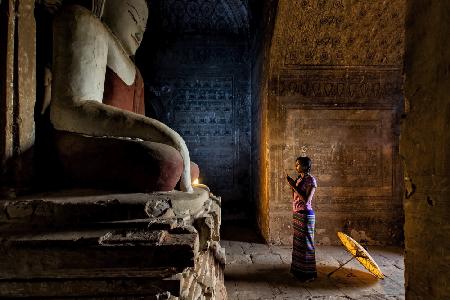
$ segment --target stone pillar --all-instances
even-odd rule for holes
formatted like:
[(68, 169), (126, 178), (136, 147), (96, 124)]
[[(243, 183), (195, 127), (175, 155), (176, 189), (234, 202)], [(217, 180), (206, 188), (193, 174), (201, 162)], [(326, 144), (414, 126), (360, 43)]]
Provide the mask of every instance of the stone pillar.
[(261, 122), (267, 125), (267, 134), (261, 145), (266, 148), (265, 165), (268, 187), (269, 229), (268, 240), (273, 243), (288, 244), (292, 242), (291, 231), (291, 192), (285, 180), (283, 169), (291, 170), (291, 176), (295, 176), (294, 166), (296, 157), (306, 155), (313, 159), (312, 174), (317, 177), (319, 186), (313, 204), (316, 214), (316, 242), (323, 244), (337, 244), (336, 231), (346, 231), (358, 240), (363, 240), (370, 244), (400, 244), (403, 238), (403, 216), (398, 148), (399, 119), (402, 100), (402, 67), (403, 61), (405, 0), (380, 1), (308, 0), (279, 0), (270, 54), (269, 87), (267, 93), (267, 103), (263, 108), (266, 118)]
[(1, 114), (0, 125), (1, 184), (3, 192), (8, 191), (11, 187), (11, 191), (19, 191), (27, 188), (32, 175), (32, 149), (35, 137), (34, 108), (36, 95), (35, 60), (35, 43), (34, 0), (24, 0), (18, 1), (10, 0), (1, 2), (1, 40), (3, 45), (0, 59), (2, 60), (0, 80), (1, 84), (0, 89), (1, 95), (0, 110)]
[(449, 54), (450, 44), (450, 25), (449, 21), (450, 11), (450, 1), (432, 1), (408, 0), (406, 35), (405, 81), (406, 115), (402, 123), (400, 148), (404, 161), (405, 197), (404, 201), (405, 213), (405, 274), (407, 299), (450, 299), (450, 293), (450, 258), (449, 254), (450, 244), (449, 234), (450, 230), (450, 203), (449, 199), (450, 185), (450, 58)]
[(1, 24), (0, 29), (0, 43), (3, 47), (0, 47), (0, 57), (1, 61), (0, 68), (0, 115), (0, 145), (1, 171), (0, 178), (4, 178), (6, 171), (6, 162), (13, 157), (13, 121), (14, 78), (14, 40), (15, 26), (14, 1), (3, 1), (0, 5), (0, 20)]
[(260, 10), (254, 15), (255, 21), (255, 36), (252, 47), (252, 68), (251, 85), (252, 103), (251, 108), (252, 122), (251, 126), (252, 128), (251, 137), (252, 151), (251, 155), (252, 161), (252, 190), (256, 211), (256, 219), (262, 235), (265, 240), (269, 240), (269, 209), (268, 192), (269, 184), (266, 170), (267, 164), (266, 158), (267, 128), (267, 111), (266, 106), (269, 95), (268, 92), (269, 68), (270, 62), (269, 56), (274, 28), (278, 0), (267, 0), (260, 4)]

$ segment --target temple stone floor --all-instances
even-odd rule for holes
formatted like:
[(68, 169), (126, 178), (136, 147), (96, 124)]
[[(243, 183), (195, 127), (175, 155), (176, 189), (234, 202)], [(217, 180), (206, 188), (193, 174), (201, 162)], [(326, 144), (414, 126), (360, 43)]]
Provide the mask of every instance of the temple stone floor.
[(229, 300), (245, 300), (262, 299), (266, 300), (309, 299), (405, 299), (403, 249), (399, 247), (369, 247), (369, 252), (387, 277), (383, 280), (379, 280), (367, 272), (355, 259), (328, 278), (327, 274), (334, 270), (342, 263), (348, 260), (351, 256), (340, 246), (316, 246), (316, 257), (318, 273), (318, 277), (315, 281), (308, 283), (301, 283), (289, 274), (289, 270), (291, 259), (291, 247), (281, 246), (269, 246), (262, 243), (222, 240), (220, 244), (226, 248), (227, 260), (225, 272), (225, 282)]

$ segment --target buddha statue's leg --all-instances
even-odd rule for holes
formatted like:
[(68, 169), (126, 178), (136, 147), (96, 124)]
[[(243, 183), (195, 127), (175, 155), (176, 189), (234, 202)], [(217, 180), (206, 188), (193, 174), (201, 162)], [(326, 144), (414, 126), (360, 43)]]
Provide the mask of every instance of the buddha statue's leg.
[[(112, 137), (95, 137), (60, 131), (55, 131), (54, 138), (59, 160), (65, 175), (70, 179), (84, 186), (101, 187), (122, 191), (139, 192), (168, 191), (173, 190), (180, 178), (183, 168), (183, 160), (179, 151), (172, 147), (164, 144)], [(199, 176), (194, 165), (191, 170), (192, 175)]]

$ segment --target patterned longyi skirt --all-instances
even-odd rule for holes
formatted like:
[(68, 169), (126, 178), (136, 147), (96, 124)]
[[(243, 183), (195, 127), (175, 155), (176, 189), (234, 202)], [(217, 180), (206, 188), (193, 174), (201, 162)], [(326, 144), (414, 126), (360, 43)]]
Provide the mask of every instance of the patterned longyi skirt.
[(301, 280), (309, 280), (317, 277), (315, 254), (314, 239), (315, 215), (313, 210), (304, 210), (306, 211), (294, 212), (293, 215), (293, 249), (292, 256), (291, 273)]

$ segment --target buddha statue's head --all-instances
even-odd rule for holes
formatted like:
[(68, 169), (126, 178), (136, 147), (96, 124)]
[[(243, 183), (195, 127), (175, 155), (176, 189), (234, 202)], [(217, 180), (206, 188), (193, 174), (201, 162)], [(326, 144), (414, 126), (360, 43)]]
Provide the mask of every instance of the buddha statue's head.
[(109, 27), (112, 32), (118, 39), (129, 56), (133, 56), (140, 45), (143, 38), (148, 17), (148, 8), (146, 0), (106, 0), (103, 8), (102, 21)]

